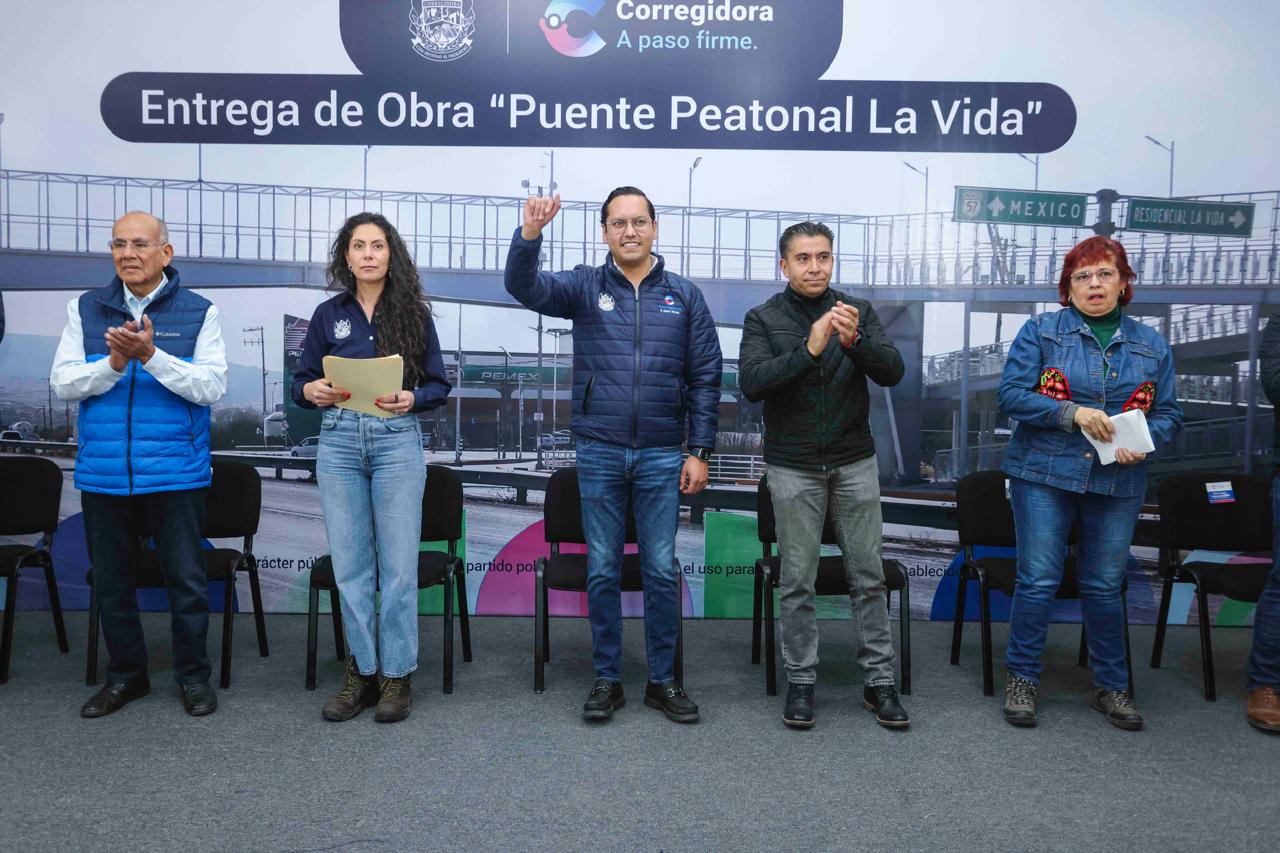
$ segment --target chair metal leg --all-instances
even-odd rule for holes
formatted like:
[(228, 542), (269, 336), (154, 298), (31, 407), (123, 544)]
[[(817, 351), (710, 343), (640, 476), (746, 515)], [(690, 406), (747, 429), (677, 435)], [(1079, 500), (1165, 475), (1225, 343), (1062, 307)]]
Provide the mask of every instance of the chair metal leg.
[(762, 569), (758, 565), (755, 572), (753, 596), (751, 662), (757, 666), (760, 662), (761, 640), (761, 622), (762, 598), (764, 582)]
[(345, 641), (341, 612), (340, 596), (337, 590), (333, 589), (329, 593), (336, 655), (336, 659), (340, 662), (345, 662), (347, 656), (346, 652)]
[(47, 558), (44, 564), (44, 571), (49, 597), (52, 617), (54, 621), (55, 631), (60, 652), (64, 654), (69, 653), (69, 648), (60, 599), (54, 568), (51, 558)]
[(981, 633), (983, 680), (983, 693), (987, 696), (994, 696), (993, 659), (991, 632), (990, 589), (984, 580), (980, 579)]
[(1079, 667), (1085, 667), (1088, 662), (1088, 654), (1086, 630), (1082, 620), (1081, 626), (1079, 647), (1077, 663)]
[(316, 679), (319, 591), (315, 587), (309, 588), (307, 627), (306, 675), (305, 686), (308, 690), (316, 690)]
[(469, 627), (469, 609), (465, 578), (466, 574), (465, 566), (460, 560), (455, 566), (455, 571), (454, 575), (457, 599), (457, 607), (459, 620), (464, 662), (468, 663), (472, 662), (472, 654), (471, 639)]
[(908, 581), (899, 592), (900, 616), (900, 647), (901, 691), (903, 695), (911, 695), (911, 659), (910, 626), (911, 621), (910, 608), (909, 577)]
[(220, 665), (220, 689), (229, 689), (231, 677), (231, 658), (234, 620), (232, 611), (235, 580), (235, 569), (228, 571), (224, 584), (223, 619), (223, 629), (221, 658)]
[(452, 568), (448, 567), (445, 573), (443, 603), (443, 635), (442, 646), (443, 662), (442, 693), (449, 694), (453, 693), (453, 647), (454, 643), (453, 632), (453, 589), (454, 581)]
[(86, 667), (86, 684), (90, 686), (96, 685), (97, 680), (99, 626), (99, 609), (96, 594), (96, 587), (91, 584), (88, 618)]
[(1210, 630), (1210, 621), (1207, 594), (1198, 581), (1196, 587), (1201, 644), (1202, 667), (1205, 697), (1207, 701), (1216, 701), (1216, 688)]
[(269, 651), (258, 571), (256, 563), (251, 561), (247, 568), (254, 611), (255, 626), (257, 635), (260, 657), (269, 657)]
[(776, 674), (776, 653), (774, 607), (774, 597), (772, 593), (772, 582), (763, 591), (764, 609), (765, 653), (766, 669), (765, 678), (767, 695), (772, 696), (777, 695)]
[(1158, 614), (1150, 666), (1155, 669), (1160, 667), (1171, 600), (1172, 589), (1174, 580), (1167, 574), (1163, 581), (1161, 599)]
[(14, 623), (16, 612), (16, 595), (18, 583), (18, 571), (16, 567), (12, 574), (5, 579), (6, 589), (4, 607), (4, 620), (3, 629), (0, 633), (0, 683), (8, 682)]
[(544, 571), (545, 561), (540, 557), (535, 563), (534, 628), (534, 687), (535, 693), (542, 693), (544, 689), (544, 643), (546, 636), (543, 624), (547, 617), (546, 610), (546, 601), (544, 583)]
[(953, 627), (950, 658), (950, 665), (958, 665), (963, 632), (966, 600), (969, 578), (968, 574), (962, 565), (958, 577), (956, 596), (955, 612), (953, 618)]
[(549, 663), (551, 659), (549, 630), (549, 590), (544, 581), (541, 587), (542, 625), (543, 661)]

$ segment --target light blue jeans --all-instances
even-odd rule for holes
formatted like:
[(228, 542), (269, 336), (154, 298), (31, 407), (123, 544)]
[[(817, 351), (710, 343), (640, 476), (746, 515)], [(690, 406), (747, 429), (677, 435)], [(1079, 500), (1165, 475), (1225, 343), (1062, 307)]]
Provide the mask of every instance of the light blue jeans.
[[(421, 504), (427, 478), (418, 419), (413, 415), (383, 418), (332, 407), (323, 416), (317, 459), (317, 476), (328, 541), (341, 602), (346, 638), (361, 674), (400, 677), (416, 670), (418, 654), (418, 609), (417, 570), (421, 521)], [(380, 628), (375, 633), (377, 590), (382, 591)]]

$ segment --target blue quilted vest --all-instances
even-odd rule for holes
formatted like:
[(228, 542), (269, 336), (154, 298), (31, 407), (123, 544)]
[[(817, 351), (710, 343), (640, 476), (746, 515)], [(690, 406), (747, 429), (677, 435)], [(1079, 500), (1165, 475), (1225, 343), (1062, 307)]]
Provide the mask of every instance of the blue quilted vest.
[[(80, 402), (79, 443), (74, 484), (83, 491), (122, 495), (205, 488), (211, 484), (210, 407), (192, 404), (157, 381), (135, 360), (130, 361), (121, 380), (108, 392)], [(190, 362), (210, 304), (209, 300), (180, 287), (178, 271), (171, 267), (165, 268), (168, 282), (145, 310), (155, 329), (155, 345), (174, 357)], [(107, 287), (82, 294), (78, 303), (87, 361), (92, 362), (109, 356), (104, 337), (107, 329), (133, 319), (125, 303), (123, 282), (117, 277)]]

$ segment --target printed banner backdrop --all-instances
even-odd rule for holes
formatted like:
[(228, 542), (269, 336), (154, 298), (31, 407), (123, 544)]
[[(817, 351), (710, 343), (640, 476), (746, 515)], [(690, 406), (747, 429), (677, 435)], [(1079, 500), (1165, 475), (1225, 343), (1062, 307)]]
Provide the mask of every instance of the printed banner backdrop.
[[(137, 1), (102, 6), (76, 0), (53, 11), (35, 3), (6, 8), (0, 54), (6, 80), (28, 82), (0, 94), (0, 283), (7, 322), (0, 345), (0, 450), (49, 454), (66, 472), (53, 553), (64, 607), (88, 605), (80, 496), (71, 483), (78, 408), (54, 398), (47, 380), (70, 300), (110, 279), (109, 228), (126, 210), (150, 210), (166, 220), (184, 281), (217, 304), (231, 366), (229, 392), (212, 410), (213, 447), (259, 464), (265, 498), (255, 548), (268, 612), (305, 611), (309, 566), (328, 549), (313, 468), (320, 413), (297, 405), (289, 393), (312, 310), (327, 296), (325, 268), (335, 233), (350, 213), (377, 209), (397, 225), (420, 268), (455, 391), (447, 407), (422, 417), (425, 459), (467, 472), (466, 537), (460, 548), (472, 613), (531, 614), (535, 560), (546, 553), (540, 491), (519, 478), (573, 462), (571, 322), (513, 307), (501, 283), (506, 251), (526, 195), (560, 193), (566, 205), (544, 236), (544, 269), (603, 264), (598, 205), (616, 185), (642, 186), (658, 207), (657, 253), (701, 287), (718, 324), (725, 357), (714, 487), (750, 495), (763, 472), (761, 406), (743, 398), (736, 377), (743, 314), (783, 287), (775, 246), (781, 228), (810, 216), (836, 231), (836, 286), (870, 298), (908, 363), (904, 382), (886, 392), (874, 386), (871, 422), (885, 492), (937, 497), (964, 471), (998, 467), (1011, 429), (993, 395), (1008, 345), (1030, 312), (1053, 309), (1063, 253), (1096, 230), (1122, 240), (1139, 275), (1132, 311), (1173, 343), (1187, 428), (1151, 465), (1152, 478), (1198, 466), (1234, 470), (1272, 446), (1273, 410), (1257, 390), (1250, 349), (1269, 308), (1258, 299), (1277, 285), (1280, 77), (1259, 73), (1252, 58), (1274, 52), (1280, 19), (1261, 5), (1212, 9), (1184, 0), (1147, 7), (1078, 0), (1069, 9), (1001, 0), (985, 2), (526, 0), (441, 0), (195, 5), (165, 12)], [(762, 555), (753, 514), (724, 507), (682, 520), (677, 543), (687, 617), (750, 617), (756, 560)], [(959, 564), (954, 530), (888, 523), (884, 551), (907, 569), (914, 619), (951, 619)], [(1129, 569), (1130, 619), (1154, 621), (1160, 593), (1153, 550), (1135, 547)], [(1214, 600), (1217, 624), (1249, 624), (1253, 605)], [(19, 607), (48, 608), (42, 577), (19, 580)], [(552, 592), (552, 615), (586, 615), (585, 595)], [(1196, 621), (1191, 588), (1176, 586), (1169, 621)], [(848, 600), (821, 598), (821, 617), (847, 618)], [(1259, 557), (1196, 552), (1195, 558), (1247, 564)], [(440, 613), (440, 589), (421, 594), (422, 613)], [(1141, 34), (1110, 55), (1108, 34)], [(143, 607), (164, 608), (163, 591), (144, 591)], [(1057, 618), (1078, 620), (1078, 603), (1061, 602)], [(643, 612), (639, 594), (625, 595), (626, 614)], [(235, 605), (252, 606), (244, 578)]]

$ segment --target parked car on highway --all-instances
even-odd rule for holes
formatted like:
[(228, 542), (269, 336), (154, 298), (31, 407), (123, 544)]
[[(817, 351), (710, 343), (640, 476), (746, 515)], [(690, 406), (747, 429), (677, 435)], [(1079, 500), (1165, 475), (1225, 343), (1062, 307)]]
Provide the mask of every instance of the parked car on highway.
[(539, 445), (543, 450), (562, 449), (568, 448), (572, 442), (572, 438), (570, 430), (557, 430), (553, 433), (543, 433), (538, 436)]
[(290, 456), (301, 458), (316, 458), (318, 451), (319, 436), (312, 436), (303, 439), (300, 443), (291, 449)]

